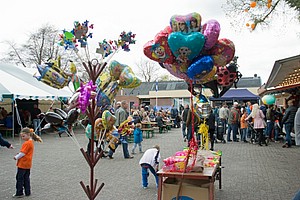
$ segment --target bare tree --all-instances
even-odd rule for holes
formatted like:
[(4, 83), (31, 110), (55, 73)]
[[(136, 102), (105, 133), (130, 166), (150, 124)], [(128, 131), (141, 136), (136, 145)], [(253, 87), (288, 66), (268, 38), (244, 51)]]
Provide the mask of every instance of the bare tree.
[(300, 22), (300, 0), (252, 0), (248, 1), (242, 0), (226, 0), (226, 4), (223, 5), (224, 10), (226, 11), (226, 15), (230, 17), (232, 21), (231, 22), (232, 26), (237, 27), (243, 27), (247, 26), (252, 31), (256, 29), (259, 24), (262, 27), (269, 27), (272, 21), (276, 16), (277, 20), (279, 17), (287, 20), (282, 20), (283, 22), (292, 20)]
[(138, 71), (137, 75), (141, 77), (143, 81), (148, 82), (155, 81), (158, 77), (159, 72), (158, 71), (160, 70), (160, 66), (156, 62), (149, 60), (144, 60), (142, 57), (139, 62), (140, 63), (136, 63), (137, 68), (138, 66)]
[(178, 80), (182, 80), (170, 74), (163, 74), (161, 75), (156, 79), (159, 81), (165, 81)]
[(59, 32), (54, 26), (48, 25), (44, 25), (35, 32), (29, 34), (29, 38), (25, 44), (18, 45), (11, 41), (6, 41), (10, 48), (9, 52), (6, 55), (2, 60), (3, 61), (11, 63), (18, 65), (20, 64), (25, 67), (28, 67), (34, 65), (41, 64), (46, 62), (50, 59), (56, 59), (59, 54), (59, 47), (57, 44), (59, 40)]

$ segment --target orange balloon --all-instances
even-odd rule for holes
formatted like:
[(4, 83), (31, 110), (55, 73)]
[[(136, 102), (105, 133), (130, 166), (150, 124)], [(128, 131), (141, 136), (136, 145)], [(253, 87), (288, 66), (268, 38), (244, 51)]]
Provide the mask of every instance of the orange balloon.
[(254, 1), (250, 3), (250, 7), (252, 8), (256, 7), (256, 2)]
[(257, 25), (253, 23), (252, 25), (251, 23), (251, 29), (254, 30), (256, 26)]
[(249, 27), (251, 25), (248, 23), (246, 23), (246, 26)]

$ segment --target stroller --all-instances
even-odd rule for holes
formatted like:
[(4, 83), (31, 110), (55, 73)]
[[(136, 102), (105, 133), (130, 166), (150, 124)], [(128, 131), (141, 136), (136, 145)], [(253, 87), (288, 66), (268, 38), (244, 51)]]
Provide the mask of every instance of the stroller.
[(256, 144), (258, 141), (259, 137), (258, 132), (254, 129), (253, 124), (252, 122), (246, 121), (248, 125), (248, 129), (250, 129), (251, 133), (251, 137), (249, 143), (254, 144)]
[[(259, 133), (254, 129), (253, 124), (252, 122), (247, 121), (248, 127), (250, 129), (251, 133), (251, 138), (249, 142), (250, 144), (254, 144), (258, 143), (259, 139)], [(269, 142), (269, 138), (264, 136), (265, 143), (268, 144)]]
[(224, 140), (224, 135), (225, 131), (222, 123), (220, 119), (217, 120), (216, 133), (216, 137), (217, 135), (216, 140), (217, 138), (216, 143), (218, 143), (218, 140), (224, 143), (226, 143), (225, 138)]

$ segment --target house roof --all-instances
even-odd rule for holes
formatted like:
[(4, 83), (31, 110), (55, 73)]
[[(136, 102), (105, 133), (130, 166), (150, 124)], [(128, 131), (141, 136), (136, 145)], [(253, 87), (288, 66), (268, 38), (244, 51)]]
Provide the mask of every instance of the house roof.
[[(123, 89), (124, 93), (122, 94), (130, 96), (144, 95), (148, 95), (150, 90), (151, 91), (155, 91), (156, 89), (156, 82), (142, 82), (141, 85), (135, 88), (129, 88), (131, 89), (125, 88)], [(179, 81), (165, 81), (157, 82), (158, 86), (158, 91), (171, 90), (188, 90), (188, 85), (185, 81), (181, 80)], [(253, 87), (257, 88), (261, 86), (261, 78), (259, 77), (242, 77), (237, 84), (238, 89), (239, 88), (249, 88)]]

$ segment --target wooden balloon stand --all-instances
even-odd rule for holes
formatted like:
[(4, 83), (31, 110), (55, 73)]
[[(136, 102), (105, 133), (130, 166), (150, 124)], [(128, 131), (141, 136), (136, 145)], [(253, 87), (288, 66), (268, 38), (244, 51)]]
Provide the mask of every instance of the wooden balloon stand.
[[(95, 153), (94, 148), (94, 139), (95, 131), (94, 133), (95, 121), (99, 113), (100, 113), (100, 109), (101, 108), (97, 107), (95, 98), (92, 98), (90, 103), (87, 108), (86, 113), (90, 121), (92, 126), (91, 133), (91, 149), (90, 156), (85, 152), (83, 148), (79, 148), (82, 153), (85, 159), (90, 167), (90, 184), (85, 185), (82, 180), (80, 183), (87, 196), (90, 200), (94, 200), (104, 186), (104, 182), (103, 184), (102, 182), (98, 188), (98, 179), (94, 178), (95, 167), (102, 156), (103, 152), (103, 150), (101, 150), (101, 152), (96, 151)], [(102, 63), (104, 64), (98, 63), (98, 61), (97, 60), (93, 60), (86, 63), (84, 62), (82, 63), (85, 69), (93, 83), (95, 85), (97, 79), (105, 67), (107, 63)]]

